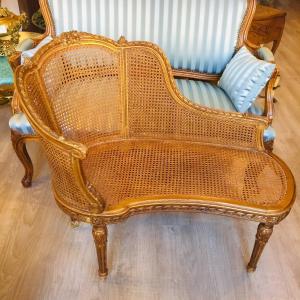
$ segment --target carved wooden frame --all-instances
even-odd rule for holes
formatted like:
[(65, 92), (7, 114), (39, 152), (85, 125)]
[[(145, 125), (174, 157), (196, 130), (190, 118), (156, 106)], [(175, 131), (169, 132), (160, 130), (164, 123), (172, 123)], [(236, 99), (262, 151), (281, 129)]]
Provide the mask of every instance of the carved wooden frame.
[(83, 221), (93, 225), (93, 232), (99, 263), (99, 275), (104, 278), (107, 274), (106, 254), (107, 234), (107, 224), (119, 222), (133, 215), (138, 214), (159, 211), (174, 211), (201, 212), (233, 217), (259, 222), (255, 245), (248, 267), (248, 271), (254, 271), (261, 253), (273, 230), (273, 226), (285, 218), (289, 213), (295, 198), (295, 185), (293, 176), (283, 161), (273, 154), (269, 154), (282, 168), (285, 172), (287, 188), (286, 193), (280, 204), (264, 209), (254, 204), (247, 204), (234, 201), (225, 203), (223, 199), (212, 199), (208, 201), (205, 197), (194, 199), (183, 199), (178, 195), (171, 196), (165, 200), (157, 196), (150, 199), (131, 199), (105, 211), (105, 200), (91, 193), (81, 169), (81, 162), (86, 156), (88, 149), (85, 145), (75, 142), (65, 140), (62, 136), (57, 136), (47, 127), (39, 122), (25, 104), (28, 100), (23, 83), (20, 79), (35, 68), (38, 68), (49, 55), (43, 55), (51, 48), (58, 50), (67, 44), (82, 45), (91, 43), (119, 51), (124, 51), (129, 48), (140, 47), (147, 47), (162, 63), (162, 72), (165, 78), (166, 85), (176, 101), (181, 104), (196, 112), (204, 111), (223, 118), (231, 118), (237, 121), (247, 121), (257, 127), (256, 151), (265, 151), (262, 139), (264, 129), (268, 124), (268, 119), (256, 116), (252, 116), (231, 112), (224, 112), (203, 107), (191, 102), (180, 93), (175, 84), (171, 67), (164, 53), (155, 45), (145, 42), (127, 42), (123, 38), (117, 43), (109, 39), (88, 34), (82, 34), (75, 32), (63, 34), (44, 47), (33, 59), (28, 61), (25, 65), (17, 69), (16, 73), (17, 83), (17, 89), (22, 98), (21, 106), (37, 133), (44, 139), (54, 144), (72, 158), (72, 168), (78, 186), (90, 205), (89, 211), (76, 209), (66, 203), (53, 186), (53, 192), (58, 206), (71, 217), (72, 222)]

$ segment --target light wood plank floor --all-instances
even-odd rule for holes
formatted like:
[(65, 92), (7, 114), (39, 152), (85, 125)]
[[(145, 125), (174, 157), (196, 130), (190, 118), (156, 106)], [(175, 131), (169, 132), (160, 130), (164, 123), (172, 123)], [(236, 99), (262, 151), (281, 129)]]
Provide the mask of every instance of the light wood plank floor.
[[(23, 170), (12, 149), (7, 125), (11, 110), (6, 106), (1, 106), (0, 112), (0, 299), (20, 299), (24, 300), (49, 299), (133, 299), (300, 299), (300, 206), (298, 200), (289, 217), (276, 228), (269, 243), (266, 248), (256, 272), (252, 274), (247, 274), (246, 267), (253, 245), (257, 224), (223, 217), (195, 214), (158, 214), (133, 217), (123, 224), (109, 226), (109, 247), (108, 256), (110, 275), (106, 281), (101, 281), (97, 275), (97, 262), (90, 227), (85, 224), (76, 229), (71, 228), (69, 220), (56, 206), (50, 191), (48, 168), (43, 155), (38, 145), (32, 144), (29, 148), (35, 164), (35, 174), (33, 187), (29, 189), (22, 188), (20, 182)], [(274, 124), (278, 134), (274, 152), (286, 161), (294, 173), (297, 182), (300, 183), (300, 133), (299, 129), (300, 111), (300, 4), (298, 0), (290, 1), (282, 1), (282, 5), (289, 13), (285, 34), (277, 55), (277, 59), (282, 75), (281, 87), (277, 93), (276, 116)]]

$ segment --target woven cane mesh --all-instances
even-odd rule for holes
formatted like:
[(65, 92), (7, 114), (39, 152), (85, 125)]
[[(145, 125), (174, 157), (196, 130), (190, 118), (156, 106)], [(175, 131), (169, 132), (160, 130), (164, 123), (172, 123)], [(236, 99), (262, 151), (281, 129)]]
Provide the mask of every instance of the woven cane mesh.
[(107, 49), (89, 45), (90, 46), (72, 47), (66, 51), (56, 52), (54, 56), (42, 67), (41, 72), (45, 86), (57, 123), (63, 134), (66, 138), (85, 143), (96, 140), (100, 137), (110, 134), (119, 134), (121, 127), (121, 103), (119, 70), (120, 66), (119, 61), (119, 55)]
[(45, 151), (52, 173), (52, 183), (54, 188), (56, 192), (66, 205), (72, 208), (79, 209), (87, 212), (91, 209), (88, 201), (79, 188), (76, 177), (72, 168), (71, 156), (53, 145), (44, 139), (42, 139), (42, 146)]
[(265, 207), (279, 203), (286, 191), (286, 177), (280, 166), (269, 156), (263, 152), (249, 151), (225, 148), (194, 143), (149, 141), (145, 142), (139, 141), (127, 141), (108, 143), (94, 148), (89, 151), (87, 159), (83, 161), (83, 168), (86, 178), (100, 191), (108, 206), (114, 206), (125, 200), (145, 197), (149, 199), (161, 199), (175, 195), (174, 198), (179, 195), (188, 197), (203, 197), (209, 199), (218, 198), (225, 202), (234, 200), (243, 205), (256, 204)]
[(240, 120), (234, 121), (227, 116), (217, 115), (199, 110), (195, 111), (178, 104), (167, 88), (161, 65), (158, 59), (148, 50), (138, 48), (127, 51), (127, 55), (129, 114), (129, 128), (132, 136), (156, 136), (160, 138), (169, 138), (188, 139), (202, 142), (234, 146), (250, 147), (257, 148), (257, 128), (248, 121)]
[(37, 83), (39, 82), (38, 75), (36, 72), (31, 72), (25, 77), (24, 81), (25, 91), (28, 96), (30, 99), (30, 103), (29, 103), (32, 108), (33, 112), (38, 119), (48, 127), (52, 130), (54, 130), (54, 124), (51, 118), (51, 113), (47, 108), (45, 104), (46, 99), (42, 91), (42, 87), (38, 84)]

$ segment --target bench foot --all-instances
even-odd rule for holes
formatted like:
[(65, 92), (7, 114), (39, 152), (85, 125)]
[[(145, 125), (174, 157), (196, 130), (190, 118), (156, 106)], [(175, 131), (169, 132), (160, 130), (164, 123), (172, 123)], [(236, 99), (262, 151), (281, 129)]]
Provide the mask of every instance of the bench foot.
[(248, 264), (247, 269), (248, 272), (254, 272), (256, 269), (258, 261), (266, 244), (268, 241), (273, 231), (273, 226), (275, 225), (269, 224), (260, 223), (257, 230), (256, 238), (254, 248), (251, 256), (250, 261)]
[(98, 273), (100, 277), (104, 278), (106, 277), (108, 273), (107, 266), (107, 254), (106, 256), (107, 248), (107, 226), (105, 225), (94, 225), (92, 231), (95, 243), (97, 254), (98, 259), (99, 269)]

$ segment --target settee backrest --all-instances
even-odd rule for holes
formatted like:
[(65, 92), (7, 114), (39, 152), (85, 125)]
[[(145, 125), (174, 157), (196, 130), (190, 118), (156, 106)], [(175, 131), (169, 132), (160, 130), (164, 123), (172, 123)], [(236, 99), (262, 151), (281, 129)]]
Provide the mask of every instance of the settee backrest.
[(150, 41), (160, 46), (169, 58), (173, 68), (203, 73), (218, 74), (222, 72), (237, 48), (242, 47), (255, 7), (255, 0), (40, 0), (42, 12), (46, 20), (48, 34), (57, 35), (67, 31), (76, 30), (105, 36), (117, 40), (123, 35), (128, 41), (139, 40)]

